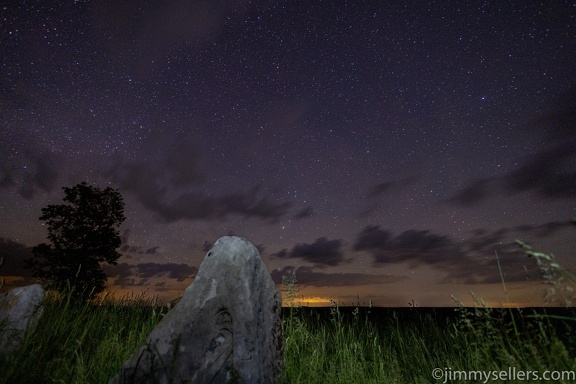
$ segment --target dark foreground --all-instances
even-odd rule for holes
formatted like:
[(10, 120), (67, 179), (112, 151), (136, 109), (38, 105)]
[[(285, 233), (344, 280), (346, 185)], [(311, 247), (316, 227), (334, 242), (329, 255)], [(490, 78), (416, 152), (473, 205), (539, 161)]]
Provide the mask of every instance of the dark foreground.
[[(458, 323), (467, 318), (474, 322), (488, 319), (502, 323), (515, 323), (520, 331), (528, 326), (543, 321), (557, 329), (561, 329), (565, 332), (576, 331), (576, 308), (554, 307), (499, 308), (480, 308), (466, 307), (462, 308), (452, 307), (418, 307), (414, 308), (374, 307), (353, 307), (338, 307), (338, 311), (344, 321), (367, 320), (376, 324), (385, 324), (393, 317), (397, 317), (401, 324), (416, 323), (429, 316), (439, 325), (449, 325)], [(335, 308), (329, 307), (297, 307), (295, 311), (305, 317), (317, 317), (322, 321), (331, 319), (334, 315)], [(287, 318), (290, 314), (291, 308), (284, 307), (282, 311), (283, 318)]]

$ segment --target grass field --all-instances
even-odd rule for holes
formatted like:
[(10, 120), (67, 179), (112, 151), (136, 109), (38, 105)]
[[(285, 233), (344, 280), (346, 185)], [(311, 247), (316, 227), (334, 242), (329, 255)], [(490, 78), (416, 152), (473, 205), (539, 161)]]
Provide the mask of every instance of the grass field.
[[(576, 339), (571, 321), (554, 321), (548, 318), (527, 317), (518, 311), (458, 308), (454, 310), (416, 309), (392, 310), (370, 310), (366, 308), (343, 311), (333, 306), (329, 315), (321, 316), (313, 312), (288, 315), (284, 321), (286, 333), (285, 343), (285, 378), (288, 383), (426, 383), (465, 382), (465, 380), (446, 380), (448, 376), (435, 380), (432, 376), (433, 369), (440, 369), (441, 374), (459, 378), (457, 371), (505, 371), (511, 368), (526, 371), (576, 371)], [(572, 378), (563, 382), (576, 382), (576, 378)], [(514, 382), (512, 379), (499, 382)], [(484, 382), (473, 380), (467, 382)]]
[[(573, 320), (557, 320), (549, 318), (528, 317), (519, 311), (457, 308), (441, 312), (422, 309), (389, 310), (364, 308), (339, 308), (335, 305), (330, 309), (285, 308), (283, 315), (284, 368), (282, 380), (286, 383), (429, 383), (461, 382), (465, 380), (449, 380), (447, 376), (435, 381), (431, 372), (437, 367), (441, 374), (454, 376), (459, 371), (508, 371), (511, 367), (517, 371), (576, 371), (576, 339)], [(0, 360), (0, 383), (106, 383), (141, 343), (161, 318), (165, 310), (149, 306), (150, 302), (134, 299), (129, 304), (109, 302), (99, 306), (53, 299), (47, 301), (43, 315), (35, 331), (29, 334), (23, 347), (17, 352)], [(491, 382), (515, 382), (511, 380), (492, 380)], [(556, 382), (576, 382), (574, 378)], [(519, 380), (516, 382), (537, 382), (537, 380)]]

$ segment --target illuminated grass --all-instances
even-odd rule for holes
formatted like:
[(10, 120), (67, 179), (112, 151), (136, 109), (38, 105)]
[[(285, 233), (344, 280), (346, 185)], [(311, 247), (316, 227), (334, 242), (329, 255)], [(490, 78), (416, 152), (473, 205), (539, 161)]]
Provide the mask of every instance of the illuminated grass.
[[(430, 314), (422, 315), (415, 312), (408, 321), (402, 313), (391, 312), (388, 318), (377, 320), (356, 311), (346, 316), (335, 304), (330, 314), (322, 317), (316, 312), (293, 307), (283, 319), (284, 368), (281, 383), (439, 383), (430, 376), (434, 368), (458, 370), (507, 370), (510, 366), (520, 370), (576, 370), (576, 339), (568, 328), (563, 330), (546, 318), (528, 318), (518, 332), (511, 326), (506, 311), (496, 311), (482, 308), (472, 309), (460, 308), (455, 320), (435, 318)], [(22, 348), (11, 356), (0, 359), (2, 370), (0, 383), (106, 383), (142, 343), (162, 316), (162, 311), (150, 307), (150, 302), (135, 299), (128, 305), (109, 302), (96, 306), (49, 298), (37, 329), (28, 335)]]
[(142, 343), (160, 319), (161, 313), (151, 310), (150, 301), (145, 301), (138, 298), (131, 298), (130, 304), (107, 301), (98, 306), (49, 296), (46, 301), (43, 313), (34, 331), (28, 334), (22, 347), (16, 353), (0, 358), (1, 373), (0, 383), (106, 383), (116, 372), (123, 361)]
[(455, 321), (434, 318), (431, 314), (410, 316), (408, 322), (405, 315), (392, 312), (388, 319), (373, 321), (368, 317), (362, 321), (356, 316), (344, 317), (335, 306), (330, 318), (322, 319), (311, 312), (293, 311), (283, 322), (285, 335), (283, 383), (438, 383), (444, 380), (434, 380), (431, 375), (433, 369), (473, 371), (507, 371), (511, 366), (518, 370), (545, 372), (545, 370), (576, 371), (576, 339), (568, 328), (558, 335), (557, 328), (544, 318), (525, 319), (523, 329), (516, 334), (509, 321), (508, 311), (483, 308), (472, 309), (460, 308)]

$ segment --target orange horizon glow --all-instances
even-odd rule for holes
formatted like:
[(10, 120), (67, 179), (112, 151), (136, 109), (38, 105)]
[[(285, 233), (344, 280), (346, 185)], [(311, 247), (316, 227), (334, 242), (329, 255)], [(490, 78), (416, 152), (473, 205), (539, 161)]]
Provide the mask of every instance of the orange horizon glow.
[[(449, 286), (433, 291), (426, 291), (414, 290), (414, 306), (424, 308), (450, 308), (457, 307), (459, 303), (465, 307), (510, 308), (543, 307), (565, 307), (558, 302), (546, 302), (544, 295), (545, 284), (510, 283), (508, 287), (508, 294), (507, 298), (499, 284), (493, 284), (459, 287)], [(282, 295), (282, 307), (298, 306), (305, 307), (329, 307), (335, 303), (341, 307), (409, 308), (412, 292), (407, 292), (404, 286), (389, 287), (385, 290), (378, 286), (359, 289), (353, 287), (347, 291), (350, 295), (342, 296), (343, 287), (316, 287), (302, 286), (298, 287), (298, 295), (290, 300), (279, 284), (278, 288)], [(100, 299), (129, 303), (136, 300), (150, 303), (154, 305), (165, 306), (174, 305), (183, 294), (188, 283), (180, 285), (174, 285), (163, 291), (155, 291), (153, 286), (149, 287), (117, 287), (109, 284), (106, 291), (100, 295)], [(12, 276), (0, 276), (3, 281), (2, 291), (6, 292), (14, 288), (29, 285), (35, 283), (35, 279)], [(471, 296), (470, 287), (477, 293)], [(451, 300), (452, 295), (457, 298), (457, 301)]]

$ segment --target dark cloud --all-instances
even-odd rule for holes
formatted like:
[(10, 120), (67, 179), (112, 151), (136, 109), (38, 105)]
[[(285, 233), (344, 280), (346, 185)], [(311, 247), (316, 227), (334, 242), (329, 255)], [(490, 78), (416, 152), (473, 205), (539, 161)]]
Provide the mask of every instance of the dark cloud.
[(371, 226), (369, 225), (363, 229), (358, 236), (352, 248), (357, 251), (372, 250), (381, 248), (385, 247), (387, 243), (391, 237), (391, 233), (387, 231), (381, 230), (379, 226)]
[(181, 187), (188, 187), (196, 185), (206, 179), (201, 170), (197, 146), (193, 143), (185, 140), (181, 141), (176, 141), (164, 138), (152, 133), (148, 138), (142, 150), (147, 153), (146, 160), (131, 160), (116, 158), (107, 174), (125, 190), (132, 192), (144, 202), (157, 200), (157, 195), (167, 193), (167, 188), (174, 189)]
[(416, 181), (418, 177), (410, 177), (392, 182), (381, 182), (374, 185), (369, 188), (366, 194), (367, 201), (365, 206), (359, 214), (359, 217), (368, 217), (375, 213), (379, 207), (379, 202), (384, 196), (393, 192), (399, 191), (404, 189), (408, 186)]
[(203, 178), (199, 171), (192, 171), (188, 170), (197, 168), (196, 158), (189, 155), (190, 149), (188, 151), (177, 150), (163, 162), (151, 164), (143, 162), (132, 162), (120, 161), (115, 164), (109, 172), (114, 182), (118, 184), (121, 190), (133, 193), (143, 206), (157, 214), (159, 218), (166, 222), (172, 222), (180, 220), (223, 220), (229, 215), (237, 215), (249, 218), (257, 218), (271, 222), (277, 222), (285, 215), (292, 204), (287, 201), (279, 201), (268, 196), (263, 196), (261, 186), (257, 185), (244, 192), (234, 192), (218, 196), (207, 195), (196, 191), (188, 191), (198, 187)]
[(110, 172), (112, 179), (119, 185), (121, 190), (133, 193), (140, 202), (148, 209), (156, 213), (163, 221), (172, 222), (180, 220), (223, 220), (229, 215), (238, 215), (248, 218), (253, 217), (272, 222), (276, 222), (285, 215), (292, 204), (286, 201), (278, 201), (267, 196), (262, 196), (262, 187), (257, 185), (244, 192), (238, 192), (217, 196), (212, 196), (192, 191), (177, 193), (173, 192), (187, 186), (193, 188), (202, 179), (197, 171), (188, 171), (187, 168), (194, 168), (194, 158), (189, 161), (179, 160), (173, 155), (161, 166), (147, 164), (143, 162), (121, 162), (116, 164)]
[(301, 210), (301, 211), (294, 215), (294, 218), (297, 219), (302, 219), (310, 217), (313, 215), (313, 209), (312, 207), (308, 207)]
[(367, 205), (359, 212), (358, 217), (360, 218), (364, 218), (372, 216), (377, 210), (378, 208), (378, 204), (375, 203), (371, 203)]
[[(509, 255), (499, 254), (501, 264), (502, 274), (501, 277), (495, 256), (493, 253), (492, 258), (489, 262), (482, 266), (480, 271), (473, 273), (465, 270), (455, 271), (440, 281), (441, 283), (450, 284), (495, 284), (502, 283), (502, 277), (505, 283), (520, 282), (526, 281), (537, 282), (542, 280), (542, 278), (537, 265), (530, 260), (518, 255)], [(508, 258), (513, 261), (502, 265), (502, 260)]]
[(302, 267), (296, 268), (292, 266), (287, 266), (280, 270), (278, 269), (273, 270), (271, 274), (274, 281), (278, 284), (282, 284), (282, 277), (290, 276), (294, 271), (297, 279), (297, 285), (322, 287), (327, 286), (355, 286), (379, 284), (387, 284), (400, 282), (409, 279), (405, 276), (400, 276), (382, 275), (355, 273), (330, 273), (316, 272), (310, 267)]
[(572, 85), (569, 89), (554, 99), (547, 111), (542, 118), (534, 120), (533, 124), (537, 129), (541, 130), (549, 142), (560, 144), (576, 141), (576, 85)]
[[(206, 252), (208, 252), (212, 247), (216, 241), (217, 240), (211, 241), (213, 242), (207, 241), (205, 240), (202, 245), (201, 250), (201, 251)], [(260, 255), (263, 255), (265, 251), (266, 247), (264, 244), (254, 244), (254, 245), (257, 249)], [(231, 231), (226, 235), (231, 236), (236, 236)]]
[[(473, 232), (471, 237), (459, 242), (459, 247), (470, 259), (483, 260), (489, 260), (485, 266), (491, 267), (496, 266), (496, 261), (495, 254), (498, 253), (505, 272), (508, 276), (515, 276), (523, 279), (527, 276), (534, 277), (536, 264), (531, 260), (530, 261), (515, 242), (516, 238), (523, 240), (536, 238), (541, 239), (551, 237), (555, 235), (560, 231), (566, 229), (570, 230), (574, 226), (568, 221), (556, 221), (535, 225), (525, 225), (501, 228), (493, 231), (485, 229), (480, 229)], [(515, 279), (510, 277), (505, 280)], [(486, 282), (490, 279), (486, 277)]]
[(535, 261), (527, 256), (513, 241), (515, 233), (514, 228), (502, 228), (495, 231), (478, 231), (470, 238), (460, 242), (460, 246), (466, 255), (466, 265), (461, 268), (451, 270), (450, 274), (445, 277), (441, 282), (448, 283), (471, 284), (482, 284), (501, 283), (503, 278), (505, 283), (520, 281), (530, 281), (537, 282), (542, 280), (539, 269)]
[(562, 198), (576, 198), (576, 146), (573, 144), (566, 144), (557, 146), (551, 149), (539, 152), (517, 169), (505, 176), (503, 181), (507, 190), (512, 193), (517, 193), (527, 191), (535, 191), (542, 197), (555, 199)]
[(127, 286), (138, 285), (144, 285), (145, 281), (141, 284), (137, 284), (134, 273), (136, 266), (131, 264), (123, 263), (119, 263), (115, 265), (107, 265), (103, 266), (103, 270), (107, 277), (108, 281), (112, 280), (114, 285), (118, 285), (123, 287)]
[(287, 249), (283, 249), (271, 255), (272, 257), (281, 258), (287, 258), (289, 257), (289, 253), (288, 253)]
[(179, 187), (183, 186), (185, 187), (203, 181), (205, 178), (200, 168), (199, 150), (197, 150), (194, 144), (183, 141), (174, 145), (170, 145), (170, 149), (164, 157), (163, 171), (169, 176), (169, 183), (174, 186)]
[(381, 196), (385, 192), (390, 190), (390, 189), (393, 185), (393, 183), (389, 182), (383, 182), (375, 185), (371, 187), (367, 195), (369, 198), (373, 198)]
[(536, 225), (527, 225), (517, 226), (512, 228), (513, 231), (519, 234), (525, 234), (531, 237), (545, 238), (552, 236), (561, 230), (568, 228), (574, 228), (574, 224), (573, 221), (554, 221)]
[(553, 237), (559, 232), (563, 230), (571, 230), (575, 229), (573, 225), (570, 221), (555, 221), (534, 225), (524, 225), (500, 228), (495, 230), (479, 229), (472, 232), (472, 236), (459, 242), (460, 246), (467, 255), (475, 254), (481, 257), (494, 256), (495, 252), (509, 255), (520, 256), (524, 262), (526, 261), (520, 249), (515, 242), (516, 239), (527, 240), (536, 238), (541, 239)]
[(421, 263), (430, 264), (437, 264), (449, 260), (453, 261), (458, 258), (463, 256), (461, 251), (455, 243), (447, 236), (443, 236), (431, 233), (426, 230), (408, 230), (394, 237), (387, 231), (382, 230), (377, 226), (367, 226), (359, 233), (353, 246), (353, 249), (359, 251), (368, 251), (372, 253), (375, 263), (388, 263), (409, 262), (417, 264)]
[(490, 194), (490, 184), (491, 179), (487, 178), (475, 181), (470, 185), (455, 194), (454, 196), (447, 200), (447, 202), (454, 203), (458, 205), (465, 206), (472, 206), (485, 200)]
[[(491, 231), (486, 229), (479, 229), (472, 232), (472, 237), (462, 242), (466, 247), (466, 251), (474, 251), (484, 249), (489, 245), (502, 244), (512, 244), (516, 238), (545, 238), (553, 236), (562, 230), (573, 228), (573, 224), (569, 221), (553, 221), (540, 224), (521, 225), (510, 227), (506, 227)], [(489, 250), (493, 252), (493, 248)]]
[(320, 266), (335, 266), (340, 264), (345, 261), (342, 249), (342, 239), (328, 240), (324, 237), (320, 237), (310, 244), (304, 243), (300, 243), (294, 246), (290, 252), (284, 249), (270, 256), (280, 258), (300, 258)]
[(142, 246), (137, 245), (133, 245), (125, 244), (120, 247), (120, 252), (125, 253), (130, 253), (142, 255), (153, 255), (158, 253), (159, 246), (150, 247), (146, 248)]
[[(47, 151), (31, 148), (24, 149), (25, 156), (21, 159), (23, 165), (16, 169), (9, 167), (13, 160), (4, 159), (0, 154), (0, 159), (4, 160), (0, 170), (0, 188), (11, 188), (16, 187), (19, 195), (23, 198), (29, 200), (33, 199), (39, 191), (48, 192), (53, 191), (59, 178), (58, 165), (60, 161), (57, 156)], [(6, 153), (10, 153), (7, 149)]]
[(501, 244), (504, 241), (508, 241), (508, 243), (512, 243), (508, 235), (512, 232), (508, 229), (504, 228), (494, 231), (480, 230), (476, 231), (472, 237), (462, 242), (461, 241), (462, 247), (467, 253), (472, 252), (493, 252), (495, 245)]
[(378, 183), (370, 187), (367, 193), (367, 197), (371, 199), (378, 198), (385, 194), (385, 193), (404, 189), (418, 180), (418, 177), (408, 177), (396, 181), (390, 182), (390, 181)]
[(539, 133), (542, 138), (542, 147), (520, 162), (517, 168), (506, 174), (498, 177), (487, 179), (479, 179), (455, 194), (448, 202), (454, 203), (462, 206), (470, 206), (480, 203), (484, 200), (499, 193), (514, 194), (525, 192), (535, 192), (541, 197), (547, 199), (576, 199), (576, 87), (572, 87), (552, 103), (552, 105), (542, 118), (535, 119), (531, 124)]
[(161, 264), (157, 263), (143, 263), (137, 265), (137, 276), (141, 278), (146, 278), (157, 277), (165, 275), (180, 282), (188, 278), (194, 277), (198, 269), (195, 267), (191, 267), (184, 263), (180, 264), (172, 263)]
[(516, 169), (505, 175), (497, 178), (477, 180), (454, 195), (446, 202), (468, 207), (476, 205), (493, 196), (499, 195), (499, 191), (508, 194), (514, 194), (535, 191), (540, 197), (548, 199), (576, 199), (576, 146), (568, 145), (563, 145), (539, 152), (525, 162)]
[(110, 279), (114, 279), (114, 284), (123, 286), (132, 285), (144, 285), (148, 283), (151, 278), (166, 277), (177, 280), (179, 283), (195, 276), (198, 270), (196, 267), (192, 267), (186, 264), (167, 263), (163, 264), (159, 263), (143, 263), (134, 265), (125, 263), (120, 263), (114, 266), (105, 266), (104, 271)]
[(381, 247), (382, 252), (376, 259), (377, 262), (397, 261), (407, 260), (417, 255), (421, 261), (430, 264), (440, 263), (448, 257), (452, 258), (456, 256), (460, 256), (460, 252), (448, 236), (439, 235), (431, 233), (427, 230), (408, 230), (391, 239), (385, 246)]
[(150, 254), (148, 255), (155, 254), (156, 254), (157, 250), (161, 247), (157, 246), (156, 246), (154, 247), (148, 248), (145, 252), (145, 254)]
[[(500, 251), (492, 253), (492, 257), (488, 260), (485, 266), (486, 269), (496, 271), (502, 270), (502, 276), (498, 273), (483, 277), (479, 282), (482, 283), (501, 283), (503, 278), (504, 282), (525, 281), (542, 281), (542, 276), (536, 262), (527, 256), (513, 244), (509, 244)], [(471, 280), (464, 280), (466, 282)]]
[(354, 251), (365, 251), (371, 254), (376, 265), (388, 263), (407, 263), (410, 268), (417, 268), (423, 266), (432, 266), (446, 273), (445, 277), (440, 280), (445, 283), (460, 283), (473, 284), (499, 281), (500, 275), (495, 259), (496, 251), (502, 260), (501, 265), (506, 281), (524, 281), (528, 277), (538, 279), (535, 270), (535, 263), (527, 258), (514, 243), (513, 228), (503, 228), (496, 231), (478, 230), (473, 233), (471, 238), (461, 241), (456, 241), (448, 236), (431, 233), (426, 230), (408, 230), (394, 236), (391, 232), (384, 230), (377, 226), (366, 226), (357, 236), (353, 247)]
[(552, 199), (576, 199), (576, 144), (566, 144), (556, 146), (550, 149), (542, 150), (527, 159), (516, 169), (498, 178), (476, 180), (446, 201), (459, 205), (469, 207), (480, 203), (490, 197), (497, 195), (501, 191), (507, 194), (515, 194), (525, 192), (536, 192), (541, 198)]

